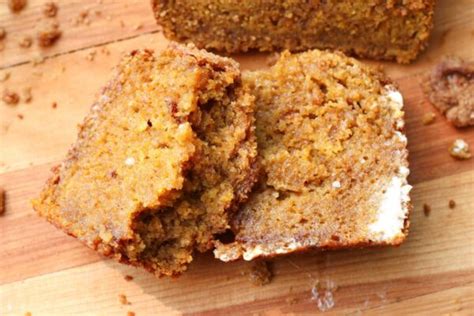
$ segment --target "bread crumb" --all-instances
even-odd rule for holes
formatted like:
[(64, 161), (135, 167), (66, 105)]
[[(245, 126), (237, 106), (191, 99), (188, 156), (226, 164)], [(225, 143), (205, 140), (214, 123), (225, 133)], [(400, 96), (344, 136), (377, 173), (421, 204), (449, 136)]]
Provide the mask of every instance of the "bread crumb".
[(135, 316), (135, 313), (132, 311), (128, 311), (127, 314), (127, 316)]
[(27, 1), (25, 0), (7, 0), (8, 6), (11, 12), (17, 13), (23, 10), (27, 3)]
[(262, 286), (270, 283), (273, 277), (273, 274), (271, 268), (270, 263), (266, 261), (256, 261), (252, 264), (249, 275), (249, 279), (251, 283), (258, 286)]
[(30, 312), (25, 312), (24, 316), (32, 316), (32, 313)]
[(53, 102), (51, 106), (52, 106), (53, 109), (56, 109), (57, 107), (57, 102)]
[(435, 120), (436, 116), (435, 113), (431, 112), (428, 112), (423, 115), (422, 121), (423, 125), (428, 125), (432, 124)]
[(43, 56), (38, 55), (34, 57), (33, 58), (31, 61), (33, 65), (34, 66), (38, 65), (44, 62), (45, 61), (45, 57)]
[(469, 145), (467, 142), (462, 139), (456, 139), (453, 143), (449, 149), (450, 155), (455, 158), (461, 160), (471, 159), (471, 154), (470, 150)]
[(21, 120), (25, 119), (24, 118), (24, 115), (22, 114), (17, 114), (17, 117)]
[(333, 294), (337, 289), (337, 287), (333, 281), (327, 280), (326, 285), (322, 285), (318, 280), (311, 290), (311, 296), (312, 294), (311, 300), (316, 301), (318, 309), (323, 312), (324, 312), (334, 307), (335, 304)]
[(10, 72), (5, 71), (1, 73), (0, 74), (0, 82), (4, 82), (8, 80), (10, 77)]
[(455, 201), (451, 199), (448, 204), (450, 209), (454, 209), (456, 205), (456, 202)]
[(125, 27), (125, 24), (123, 20), (120, 20), (119, 23), (122, 28)]
[(105, 46), (101, 48), (101, 51), (104, 55), (108, 55), (106, 56), (110, 55), (110, 50), (106, 47)]
[(431, 207), (427, 204), (425, 204), (427, 203), (423, 204), (423, 211), (425, 216), (428, 217), (430, 215), (431, 211)]
[(0, 28), (0, 40), (1, 40), (5, 39), (6, 35), (6, 31), (5, 28), (1, 27)]
[(9, 90), (4, 90), (2, 100), (8, 105), (16, 105), (19, 103), (20, 99), (19, 95), (15, 92), (13, 92)]
[(125, 275), (124, 279), (127, 281), (132, 281), (134, 279), (133, 276), (129, 275)]
[(19, 41), (18, 44), (21, 48), (30, 48), (32, 44), (33, 40), (32, 40), (31, 36), (25, 35), (26, 36), (22, 36)]
[(474, 126), (474, 109), (472, 100), (474, 95), (474, 80), (472, 80), (474, 73), (474, 61), (466, 61), (457, 56), (444, 56), (440, 62), (432, 69), (430, 73), (426, 74), (422, 80), (422, 89), (432, 105), (445, 115), (448, 121), (456, 127)]
[(296, 304), (298, 302), (298, 298), (294, 297), (287, 297), (285, 300), (287, 304), (292, 305)]
[(143, 28), (143, 24), (142, 23), (138, 23), (140, 24), (135, 25), (134, 30), (139, 30)]
[(122, 305), (128, 305), (132, 304), (127, 300), (127, 298), (124, 294), (120, 294), (118, 295), (119, 301)]
[(31, 87), (25, 87), (22, 91), (22, 98), (25, 103), (27, 103), (31, 102), (32, 98), (31, 89)]
[(80, 11), (78, 16), (73, 20), (73, 24), (76, 26), (83, 24), (88, 25), (90, 24), (89, 13), (90, 13), (88, 9), (87, 9)]
[(91, 51), (86, 55), (86, 59), (89, 61), (94, 61), (96, 55), (96, 51), (94, 50), (92, 51)]
[(5, 199), (6, 194), (4, 189), (0, 187), (0, 216), (4, 214), (6, 210)]
[(48, 2), (44, 4), (43, 9), (43, 13), (45, 17), (54, 17), (56, 16), (58, 11), (58, 7), (55, 2)]
[(56, 23), (45, 23), (39, 30), (37, 34), (38, 45), (44, 48), (52, 46), (61, 36), (62, 34), (61, 30), (59, 30), (59, 25)]

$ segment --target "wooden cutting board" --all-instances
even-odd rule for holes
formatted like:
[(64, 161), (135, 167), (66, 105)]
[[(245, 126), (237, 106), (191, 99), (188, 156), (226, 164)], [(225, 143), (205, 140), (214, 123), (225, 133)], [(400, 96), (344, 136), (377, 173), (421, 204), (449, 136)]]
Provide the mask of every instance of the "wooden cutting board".
[[(320, 312), (313, 289), (318, 282), (323, 288), (333, 283), (332, 293), (334, 305), (326, 314), (466, 314), (474, 315), (474, 159), (458, 162), (448, 155), (448, 148), (455, 138), (463, 138), (474, 147), (474, 132), (472, 128), (460, 130), (452, 128), (439, 113), (433, 125), (423, 126), (422, 114), (434, 110), (423, 97), (419, 87), (420, 74), (434, 65), (443, 54), (452, 53), (468, 58), (474, 58), (474, 2), (470, 0), (440, 0), (438, 4), (435, 29), (429, 49), (414, 64), (405, 66), (384, 62), (388, 72), (398, 84), (405, 98), (407, 134), (409, 142), (412, 192), (414, 208), (410, 235), (407, 242), (399, 248), (341, 251), (287, 256), (273, 260), (274, 278), (271, 284), (261, 287), (252, 286), (246, 275), (250, 264), (243, 262), (225, 264), (213, 259), (211, 254), (199, 255), (187, 273), (178, 279), (158, 279), (143, 271), (106, 260), (36, 216), (31, 207), (30, 202), (49, 175), (50, 167), (61, 160), (76, 136), (76, 126), (87, 112), (96, 92), (108, 80), (111, 68), (123, 53), (138, 48), (162, 49), (167, 43), (153, 19), (148, 1), (99, 1), (95, 0), (57, 1), (59, 10), (57, 18), (64, 35), (55, 46), (41, 51), (35, 44), (30, 48), (20, 48), (17, 43), (25, 34), (34, 36), (36, 25), (47, 18), (42, 17), (43, 0), (30, 1), (22, 14), (12, 15), (1, 0), (0, 5), (0, 27), (4, 27), (8, 34), (0, 55), (0, 73), (10, 73), (10, 79), (0, 83), (0, 92), (7, 88), (18, 92), (31, 87), (32, 101), (13, 107), (0, 103), (0, 186), (7, 190), (6, 214), (0, 217), (0, 315), (22, 315), (29, 311), (34, 315), (125, 315), (129, 310), (141, 315), (185, 314), (260, 314), (267, 315), (313, 313)], [(266, 55), (253, 54), (237, 57), (245, 70), (266, 67)], [(422, 211), (424, 202), (432, 207), (428, 218)], [(118, 295), (126, 295), (130, 305), (121, 305)], [(450, 199), (456, 202), (454, 210), (447, 207)], [(45, 62), (35, 65), (40, 56), (45, 56)], [(132, 281), (125, 281), (126, 274), (134, 277)], [(328, 298), (327, 293), (320, 293), (319, 298)]]

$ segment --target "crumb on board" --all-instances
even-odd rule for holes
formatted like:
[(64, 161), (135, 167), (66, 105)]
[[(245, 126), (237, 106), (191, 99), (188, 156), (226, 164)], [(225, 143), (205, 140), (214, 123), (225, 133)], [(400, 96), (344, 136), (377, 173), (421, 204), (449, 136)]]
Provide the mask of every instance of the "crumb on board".
[(53, 102), (51, 106), (52, 106), (53, 109), (56, 109), (57, 107), (57, 102)]
[(17, 13), (23, 10), (27, 3), (27, 1), (25, 0), (7, 0), (8, 6), (11, 12)]
[(435, 113), (431, 112), (428, 112), (423, 115), (422, 120), (423, 125), (428, 125), (432, 124), (435, 120), (436, 116)]
[(85, 9), (80, 11), (77, 17), (73, 19), (73, 24), (74, 26), (85, 25), (89, 25), (91, 21), (89, 16), (90, 14), (90, 13), (89, 9)]
[(40, 55), (36, 55), (38, 56), (33, 57), (31, 61), (34, 67), (35, 66), (41, 64), (45, 61), (45, 57)]
[(440, 62), (422, 79), (422, 88), (424, 93), (432, 105), (445, 115), (448, 121), (456, 127), (474, 126), (474, 61), (466, 61), (457, 56), (444, 56)]
[(20, 113), (18, 114), (17, 115), (18, 119), (23, 120), (24, 119), (24, 115)]
[(101, 52), (105, 55), (108, 55), (106, 56), (110, 55), (110, 50), (105, 46), (101, 48)]
[(128, 300), (126, 296), (127, 295), (121, 294), (118, 295), (119, 301), (122, 305), (129, 305), (131, 304)]
[(311, 291), (311, 300), (316, 301), (318, 309), (323, 312), (324, 312), (334, 307), (335, 304), (334, 299), (334, 293), (337, 289), (336, 285), (332, 280), (328, 280), (323, 284), (317, 280)]
[(423, 205), (423, 211), (425, 216), (427, 217), (429, 216), (431, 212), (431, 208), (430, 205), (429, 205), (425, 203)]
[(451, 156), (457, 159), (462, 160), (470, 159), (472, 155), (471, 156), (470, 148), (468, 143), (462, 139), (456, 139), (450, 147), (449, 150)]
[(285, 302), (289, 305), (296, 305), (294, 304), (298, 303), (298, 298), (296, 297), (287, 297), (285, 300)]
[(30, 48), (32, 45), (33, 41), (31, 36), (25, 35), (19, 39), (18, 44), (21, 48)]
[(248, 276), (251, 283), (258, 286), (262, 286), (270, 283), (273, 277), (273, 274), (270, 263), (266, 261), (258, 260), (260, 261), (255, 261), (252, 265)]
[(10, 72), (4, 71), (0, 73), (0, 82), (4, 82), (8, 80), (10, 77)]
[(31, 87), (24, 87), (22, 91), (22, 100), (26, 103), (27, 103), (31, 102), (32, 98)]
[(24, 316), (32, 316), (32, 313), (28, 311), (29, 312), (25, 312)]
[(134, 30), (139, 30), (143, 28), (143, 24), (141, 23), (139, 23), (135, 25)]
[(134, 279), (133, 276), (129, 275), (125, 275), (124, 278), (126, 281), (132, 281)]
[(86, 59), (89, 61), (94, 61), (95, 57), (97, 52), (94, 50), (90, 51), (86, 56)]
[(14, 92), (7, 89), (5, 90), (4, 90), (2, 98), (3, 102), (7, 104), (7, 105), (11, 105), (13, 106), (18, 104), (20, 100), (20, 99), (19, 95), (15, 92)]
[(5, 38), (7, 33), (6, 32), (5, 28), (1, 27), (0, 28), (0, 40), (6, 39)]
[(450, 199), (448, 205), (450, 209), (454, 209), (456, 207), (456, 203), (455, 201), (451, 199), (451, 201)]
[(39, 46), (44, 48), (52, 46), (61, 36), (62, 32), (59, 28), (58, 24), (54, 22), (55, 23), (46, 23), (41, 26), (37, 33), (37, 37), (38, 43)]
[(127, 314), (127, 316), (135, 316), (135, 312), (131, 311), (128, 311)]
[(58, 7), (56, 3), (54, 2), (48, 2), (44, 4), (43, 9), (43, 15), (46, 17), (54, 17), (56, 16), (58, 11)]
[(5, 205), (6, 197), (6, 193), (4, 189), (0, 187), (0, 216), (4, 214), (6, 210), (6, 203)]

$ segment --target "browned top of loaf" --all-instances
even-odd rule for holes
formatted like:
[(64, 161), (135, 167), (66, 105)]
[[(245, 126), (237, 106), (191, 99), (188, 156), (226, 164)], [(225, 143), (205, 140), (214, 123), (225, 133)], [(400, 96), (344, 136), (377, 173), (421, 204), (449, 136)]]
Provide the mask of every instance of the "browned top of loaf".
[(203, 48), (229, 52), (243, 52), (254, 49), (261, 51), (270, 51), (287, 49), (293, 51), (303, 51), (314, 48), (338, 50), (358, 56), (380, 59), (396, 60), (401, 63), (411, 62), (426, 47), (433, 24), (433, 16), (435, 0), (376, 1), (358, 0), (322, 1), (291, 0), (269, 1), (249, 1), (229, 0), (225, 1), (203, 0), (186, 0), (176, 1), (152, 0), (156, 20), (163, 28), (164, 34), (170, 39), (193, 43)]

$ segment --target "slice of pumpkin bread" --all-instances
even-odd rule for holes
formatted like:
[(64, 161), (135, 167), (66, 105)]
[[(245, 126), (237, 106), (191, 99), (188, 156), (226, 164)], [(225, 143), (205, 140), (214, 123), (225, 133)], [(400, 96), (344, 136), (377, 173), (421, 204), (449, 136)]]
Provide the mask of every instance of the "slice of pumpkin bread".
[(246, 260), (310, 249), (324, 249), (347, 248), (376, 245), (398, 245), (406, 238), (408, 224), (408, 215), (410, 207), (406, 139), (402, 132), (403, 125), (402, 96), (383, 75), (344, 55), (315, 50), (295, 55), (286, 52), (271, 69), (244, 73), (244, 84), (249, 85), (256, 98), (256, 133), (263, 173), (255, 190), (233, 219), (232, 228), (236, 240), (227, 244), (219, 243), (214, 255), (225, 262), (242, 257)]
[(121, 262), (143, 267), (157, 275), (177, 275), (186, 270), (195, 250), (204, 251), (212, 248), (214, 235), (228, 229), (229, 215), (239, 202), (244, 200), (256, 179), (255, 172), (256, 146), (253, 123), (254, 98), (242, 88), (238, 64), (231, 60), (198, 50), (191, 46), (172, 45), (157, 55), (150, 51), (134, 51), (120, 62), (112, 81), (103, 89), (80, 128), (78, 138), (64, 162), (53, 170), (53, 175), (37, 200), (33, 202), (36, 211), (51, 222), (106, 256), (113, 256)]

